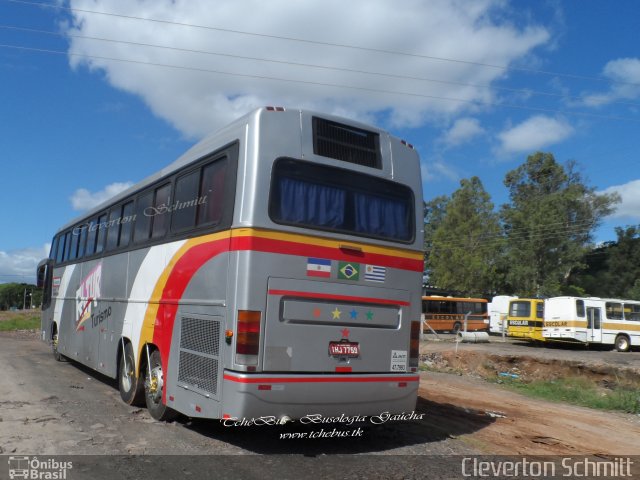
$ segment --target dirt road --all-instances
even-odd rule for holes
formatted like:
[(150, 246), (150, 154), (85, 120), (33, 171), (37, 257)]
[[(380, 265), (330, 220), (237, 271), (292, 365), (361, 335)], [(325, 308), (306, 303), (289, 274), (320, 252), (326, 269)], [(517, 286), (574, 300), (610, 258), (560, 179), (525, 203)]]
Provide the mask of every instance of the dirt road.
[(356, 438), (297, 439), (283, 438), (282, 434), (318, 431), (320, 427), (291, 424), (281, 427), (225, 427), (216, 421), (191, 421), (185, 418), (173, 423), (157, 423), (142, 409), (132, 408), (121, 402), (116, 383), (76, 364), (55, 362), (47, 346), (32, 335), (0, 334), (0, 393), (0, 454), (208, 454), (300, 454), (309, 455), (342, 454), (462, 455), (471, 454), (588, 454), (627, 455), (640, 453), (640, 416), (599, 411), (531, 399), (476, 378), (451, 374), (423, 373), (416, 413), (423, 414), (423, 419), (389, 422), (379, 425), (339, 426), (344, 430), (363, 430)]

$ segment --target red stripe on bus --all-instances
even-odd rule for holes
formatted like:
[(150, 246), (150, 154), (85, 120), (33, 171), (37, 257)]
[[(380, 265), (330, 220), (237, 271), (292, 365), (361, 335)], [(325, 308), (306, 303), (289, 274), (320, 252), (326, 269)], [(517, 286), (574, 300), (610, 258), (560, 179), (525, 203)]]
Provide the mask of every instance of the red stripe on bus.
[(305, 292), (285, 290), (279, 290), (273, 289), (268, 291), (269, 295), (277, 295), (299, 297), (304, 298), (337, 300), (341, 301), (354, 302), (373, 304), (395, 305), (404, 306), (410, 306), (410, 302), (399, 300), (362, 297), (330, 294), (323, 293)]
[[(160, 351), (166, 384), (167, 370), (173, 328), (178, 307), (177, 299), (181, 299), (190, 281), (197, 271), (208, 261), (221, 253), (246, 250), (315, 257), (328, 257), (335, 260), (353, 260), (352, 256), (343, 254), (338, 248), (323, 247), (323, 246), (249, 236), (247, 237), (225, 237), (221, 239), (195, 245), (183, 254), (172, 267), (163, 289), (154, 325), (153, 340)], [(378, 254), (366, 253), (358, 261), (407, 270), (423, 271), (423, 262), (404, 258)], [(373, 303), (409, 306), (408, 302), (337, 296), (325, 297), (326, 298)], [(166, 404), (166, 390), (163, 390), (163, 400)], [(316, 298), (322, 298), (322, 294), (312, 294)]]
[(225, 373), (223, 377), (226, 380), (238, 383), (251, 384), (268, 384), (291, 383), (356, 383), (389, 382), (398, 383), (401, 379), (405, 382), (419, 382), (419, 376), (403, 378), (393, 377), (371, 377), (345, 376), (329, 378), (325, 376), (303, 377), (263, 378), (265, 377), (256, 378), (238, 377)]
[[(173, 328), (178, 307), (177, 303), (166, 303), (168, 299), (182, 298), (183, 294), (194, 275), (207, 261), (220, 254), (229, 250), (229, 237), (193, 246), (176, 261), (168, 277), (162, 293), (161, 301), (158, 309), (153, 336), (153, 341), (160, 351), (164, 371), (165, 385), (167, 384), (169, 357)], [(166, 404), (166, 389), (163, 389), (163, 400)]]
[[(319, 258), (326, 258), (343, 261), (354, 261), (354, 255), (346, 254), (338, 248), (330, 247), (309, 243), (303, 243), (286, 241), (253, 236), (232, 237), (231, 244), (231, 250), (247, 250)], [(365, 252), (356, 256), (358, 262), (418, 272), (422, 272), (424, 267), (423, 260), (418, 260), (374, 253)]]

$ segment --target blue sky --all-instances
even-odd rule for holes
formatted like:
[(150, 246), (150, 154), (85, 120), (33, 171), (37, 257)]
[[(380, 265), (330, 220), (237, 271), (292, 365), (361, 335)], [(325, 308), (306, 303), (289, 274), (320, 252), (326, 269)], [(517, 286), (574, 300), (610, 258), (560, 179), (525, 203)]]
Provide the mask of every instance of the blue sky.
[(596, 232), (596, 241), (615, 240), (614, 227), (640, 223), (640, 167), (636, 153), (640, 148), (640, 47), (637, 37), (640, 3), (634, 0), (506, 1), (334, 0), (293, 2), (282, 0), (204, 1), (77, 0), (44, 3), (65, 8), (46, 8), (36, 2), (0, 0), (0, 226), (0, 281), (33, 281), (35, 268), (57, 228), (101, 200), (167, 165), (204, 135), (259, 106), (270, 105), (310, 108), (374, 123), (413, 143), (421, 154), (425, 200), (455, 191), (461, 178), (478, 175), (497, 206), (509, 200), (501, 180), (536, 150), (552, 152), (558, 161), (576, 160), (589, 183), (600, 191), (618, 191), (624, 201)]

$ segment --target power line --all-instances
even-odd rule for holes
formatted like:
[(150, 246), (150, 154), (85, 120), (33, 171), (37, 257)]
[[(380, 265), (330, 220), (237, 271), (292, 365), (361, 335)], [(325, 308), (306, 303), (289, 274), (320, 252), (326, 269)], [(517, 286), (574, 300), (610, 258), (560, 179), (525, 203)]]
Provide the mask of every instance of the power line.
[(587, 223), (578, 223), (561, 228), (555, 228), (554, 231), (544, 231), (545, 228), (540, 229), (543, 231), (523, 232), (515, 236), (508, 235), (503, 232), (487, 235), (479, 235), (475, 242), (468, 242), (460, 240), (454, 240), (438, 242), (433, 242), (431, 251), (436, 250), (440, 247), (450, 247), (454, 248), (468, 246), (472, 243), (474, 248), (479, 249), (487, 249), (495, 247), (504, 242), (513, 242), (516, 249), (518, 244), (533, 240), (538, 241), (543, 241), (565, 236), (572, 236), (588, 234), (594, 225), (592, 221)]
[[(191, 53), (262, 62), (301, 67), (377, 76), (407, 80), (477, 88), (504, 91), (512, 93), (560, 98), (572, 101), (579, 101), (583, 98), (558, 93), (527, 89), (523, 89), (462, 82), (406, 75), (394, 74), (326, 65), (313, 64), (233, 54), (204, 50), (183, 48), (151, 43), (128, 41), (109, 38), (57, 32), (9, 25), (0, 25), (1, 29), (18, 31), (48, 35), (66, 38), (74, 38), (129, 45), (163, 49), (178, 52)], [(616, 101), (611, 101), (612, 104), (640, 107), (640, 103)]]
[(438, 96), (409, 92), (396, 91), (367, 87), (320, 82), (305, 80), (297, 80), (271, 76), (235, 73), (218, 70), (195, 67), (189, 67), (167, 64), (94, 55), (75, 53), (55, 50), (4, 44), (0, 44), (0, 48), (60, 55), (80, 57), (159, 67), (239, 77), (309, 85), (362, 91), (420, 98), (482, 106), (498, 107), (566, 115), (574, 115), (601, 119), (634, 122), (640, 122), (640, 119), (583, 112), (551, 109), (538, 107), (533, 107), (504, 103), (499, 103)]
[(127, 19), (144, 21), (162, 24), (202, 29), (214, 31), (281, 40), (316, 45), (350, 49), (390, 55), (402, 56), (471, 65), (508, 71), (514, 71), (560, 77), (625, 85), (640, 86), (638, 83), (615, 80), (603, 77), (580, 75), (526, 68), (490, 64), (479, 62), (398, 51), (338, 43), (305, 39), (293, 37), (253, 32), (203, 25), (150, 18), (77, 8), (22, 0), (4, 0), (12, 3), (76, 12), (108, 16)]

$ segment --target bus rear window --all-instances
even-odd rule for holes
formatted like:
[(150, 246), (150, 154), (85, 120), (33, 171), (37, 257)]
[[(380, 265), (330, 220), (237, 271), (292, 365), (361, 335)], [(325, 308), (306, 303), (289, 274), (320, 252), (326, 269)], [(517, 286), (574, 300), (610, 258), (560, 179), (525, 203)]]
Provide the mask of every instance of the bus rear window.
[(410, 243), (414, 238), (414, 199), (412, 191), (406, 186), (393, 182), (357, 172), (291, 159), (280, 159), (275, 164), (272, 180), (269, 209), (270, 217), (277, 223), (345, 233), (362, 236)]

